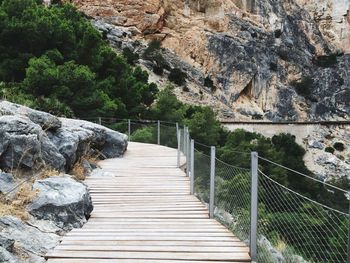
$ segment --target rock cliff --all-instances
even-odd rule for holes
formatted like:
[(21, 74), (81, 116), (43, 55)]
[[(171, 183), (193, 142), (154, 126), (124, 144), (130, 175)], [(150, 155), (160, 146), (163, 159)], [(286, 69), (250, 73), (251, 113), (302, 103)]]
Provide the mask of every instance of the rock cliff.
[[(350, 37), (349, 0), (322, 0), (318, 1), (292, 0), (284, 1), (262, 0), (171, 0), (123, 1), (73, 0), (72, 2), (88, 15), (117, 28), (121, 35), (116, 34), (115, 30), (109, 31), (110, 39), (117, 47), (129, 46), (136, 52), (140, 52), (138, 44), (153, 39), (161, 39), (165, 58), (170, 61), (171, 66), (181, 68), (188, 73), (187, 85), (188, 93), (177, 88), (177, 93), (183, 101), (201, 104), (206, 103), (217, 109), (222, 118), (239, 120), (259, 119), (280, 120), (311, 120), (350, 119), (350, 83), (349, 76), (350, 68), (349, 41)], [(214, 89), (206, 88), (204, 84), (206, 77), (213, 81)], [(155, 75), (155, 81), (160, 79)]]

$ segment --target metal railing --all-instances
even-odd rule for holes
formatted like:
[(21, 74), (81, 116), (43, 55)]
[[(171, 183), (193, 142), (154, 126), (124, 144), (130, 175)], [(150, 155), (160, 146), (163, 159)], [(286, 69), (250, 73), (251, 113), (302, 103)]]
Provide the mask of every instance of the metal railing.
[[(126, 120), (119, 122), (119, 127), (124, 127), (124, 132), (128, 133), (130, 141), (140, 141), (159, 144), (177, 148), (177, 167), (181, 165), (180, 159), (185, 156), (186, 162), (183, 168), (190, 179), (191, 193), (197, 196), (209, 208), (209, 216), (218, 220), (249, 246), (252, 262), (271, 263), (279, 262), (294, 263), (342, 263), (346, 262), (350, 263), (349, 242), (350, 233), (349, 214), (323, 204), (275, 180), (276, 176), (272, 174), (266, 174), (261, 168), (264, 162), (269, 162), (279, 168), (303, 177), (305, 179), (318, 183), (332, 192), (339, 192), (345, 196), (347, 191), (321, 181), (309, 175), (303, 174), (264, 158), (255, 153), (236, 152), (237, 156), (241, 154), (250, 155), (250, 167), (229, 165), (216, 157), (216, 147), (202, 144), (191, 139), (188, 127), (183, 127), (175, 123), (167, 123), (159, 121), (141, 121)], [(104, 120), (100, 120), (103, 125)]]

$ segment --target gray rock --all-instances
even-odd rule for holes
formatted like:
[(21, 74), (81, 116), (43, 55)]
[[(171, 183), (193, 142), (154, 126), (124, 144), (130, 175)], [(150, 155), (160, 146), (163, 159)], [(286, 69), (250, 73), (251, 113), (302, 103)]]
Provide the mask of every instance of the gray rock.
[(0, 247), (5, 248), (7, 251), (12, 252), (13, 248), (13, 246), (15, 242), (14, 240), (7, 237), (1, 235), (1, 232), (0, 234)]
[(124, 134), (117, 132), (100, 125), (93, 123), (81, 120), (77, 120), (61, 118), (62, 125), (62, 129), (65, 129), (67, 131), (74, 131), (80, 135), (79, 140), (90, 141), (92, 149), (96, 149), (102, 154), (104, 158), (111, 158), (120, 157), (125, 151), (127, 147), (128, 141), (128, 137)]
[(308, 146), (311, 148), (322, 149), (320, 150), (324, 149), (325, 145), (317, 140), (313, 139), (309, 139), (308, 142)]
[(281, 252), (274, 248), (270, 241), (264, 236), (261, 236), (258, 241), (258, 242), (260, 246), (263, 251), (264, 255), (264, 259), (269, 260), (269, 262), (274, 263), (280, 263), (285, 262), (284, 259), (284, 258)]
[(19, 260), (17, 258), (4, 248), (5, 247), (0, 246), (0, 262), (3, 263), (19, 263)]
[(66, 161), (66, 171), (70, 171), (74, 165), (81, 157), (85, 155), (90, 151), (90, 147), (93, 136), (93, 132), (85, 129), (79, 128), (67, 127), (63, 127), (59, 129), (54, 133), (48, 133), (49, 138), (59, 151), (64, 157)]
[(12, 174), (5, 173), (0, 171), (0, 193), (2, 193), (4, 194), (8, 192), (14, 188), (15, 184), (14, 179), (12, 175)]
[(39, 180), (34, 183), (33, 188), (39, 190), (39, 194), (28, 207), (28, 210), (30, 214), (39, 219), (50, 220), (54, 222), (57, 226), (65, 230), (69, 230), (73, 228), (81, 227), (86, 221), (92, 211), (93, 208), (91, 200), (87, 187), (83, 184), (74, 180), (70, 176), (61, 177), (53, 177), (43, 180)]
[[(9, 239), (15, 240), (16, 244), (16, 248), (20, 248), (21, 250), (29, 255), (33, 255), (34, 258), (43, 257), (49, 250), (53, 248), (57, 245), (59, 240), (59, 236), (54, 234), (48, 233), (44, 233), (40, 231), (36, 228), (28, 225), (24, 223), (16, 217), (8, 216), (0, 217), (0, 232), (3, 237)], [(34, 260), (29, 262), (35, 262)]]
[(38, 168), (43, 165), (46, 165), (58, 170), (63, 170), (65, 165), (65, 160), (56, 147), (50, 140), (46, 134), (39, 125), (32, 122), (29, 118), (20, 116), (10, 116), (9, 115), (0, 117), (0, 134), (2, 134), (3, 138), (0, 142), (0, 168), (5, 169), (25, 168), (30, 169)]
[(5, 101), (0, 101), (0, 116), (3, 115), (16, 115), (25, 116), (29, 118), (30, 120), (36, 124), (40, 125), (44, 130), (55, 130), (61, 127), (61, 123), (58, 118), (48, 113), (40, 111), (34, 110), (30, 108), (20, 105), (12, 103)]

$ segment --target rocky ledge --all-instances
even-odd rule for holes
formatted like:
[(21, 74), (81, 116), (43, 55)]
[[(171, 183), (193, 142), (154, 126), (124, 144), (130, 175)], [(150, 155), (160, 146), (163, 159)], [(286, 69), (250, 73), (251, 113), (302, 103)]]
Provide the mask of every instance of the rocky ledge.
[(69, 172), (75, 163), (82, 157), (89, 154), (93, 154), (97, 155), (101, 158), (112, 158), (121, 156), (125, 151), (127, 147), (127, 136), (99, 125), (85, 121), (61, 118), (58, 118), (50, 114), (32, 109), (5, 101), (0, 101), (0, 169), (7, 170), (12, 170), (16, 168), (31, 170), (31, 169), (38, 170), (45, 166), (61, 171)]
[(84, 166), (88, 165), (87, 161), (78, 162), (89, 156), (97, 156), (101, 159), (119, 157), (124, 153), (127, 147), (127, 136), (99, 125), (87, 121), (59, 118), (47, 113), (4, 101), (0, 101), (0, 262), (13, 263), (36, 263), (45, 262), (45, 254), (59, 243), (60, 236), (74, 228), (82, 227), (89, 217), (93, 209), (90, 195), (87, 186), (73, 176), (66, 174), (70, 172), (77, 162)]

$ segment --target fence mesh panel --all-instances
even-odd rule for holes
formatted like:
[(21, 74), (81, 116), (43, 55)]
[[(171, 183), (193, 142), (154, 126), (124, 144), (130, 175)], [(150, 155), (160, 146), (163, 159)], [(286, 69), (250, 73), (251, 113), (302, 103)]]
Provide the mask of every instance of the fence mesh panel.
[(124, 134), (128, 135), (128, 121), (115, 121), (106, 119), (102, 119), (101, 121), (101, 125), (105, 126), (109, 128)]
[(161, 145), (173, 148), (177, 148), (177, 133), (176, 124), (161, 124), (160, 127), (160, 143)]
[(158, 126), (156, 122), (143, 122), (131, 121), (130, 124), (130, 130), (131, 132), (130, 141), (135, 142), (148, 143), (153, 144), (157, 144), (157, 142)]
[(210, 166), (211, 160), (210, 156), (203, 153), (195, 149), (194, 152), (194, 191), (196, 196), (204, 203), (209, 203), (210, 181)]
[(251, 181), (250, 170), (230, 165), (217, 159), (216, 160), (215, 196), (215, 218), (217, 219), (234, 233), (234, 234), (248, 245), (249, 245), (250, 233), (250, 217), (251, 195)]
[(258, 262), (284, 262), (341, 263), (346, 262), (347, 255), (348, 217), (346, 214), (320, 204), (300, 194), (295, 192), (276, 182), (262, 172), (259, 172), (259, 209), (258, 234)]

